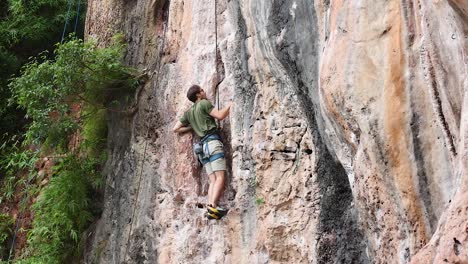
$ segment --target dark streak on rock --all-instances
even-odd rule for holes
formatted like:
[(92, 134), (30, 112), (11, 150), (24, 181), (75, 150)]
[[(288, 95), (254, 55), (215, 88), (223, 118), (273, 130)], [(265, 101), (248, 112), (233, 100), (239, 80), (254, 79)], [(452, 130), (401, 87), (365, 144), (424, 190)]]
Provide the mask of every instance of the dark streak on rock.
[[(428, 219), (430, 232), (431, 232), (437, 223), (438, 219), (434, 212), (432, 204), (431, 195), (426, 170), (425, 162), (422, 147), (422, 143), (419, 138), (420, 134), (420, 118), (418, 114), (420, 112), (412, 109), (411, 124), (411, 129), (414, 157), (415, 155), (415, 161), (417, 168), (418, 186)], [(404, 24), (406, 27), (407, 33), (405, 46), (409, 51), (414, 44), (415, 26), (416, 23), (414, 13), (414, 5), (412, 1), (404, 0), (402, 3), (402, 7), (404, 18)], [(416, 105), (415, 97), (419, 95), (414, 89), (412, 82), (408, 82), (408, 85), (410, 100), (413, 105)], [(408, 67), (415, 67), (416, 63), (416, 59), (413, 53), (407, 53)], [(413, 73), (409, 78), (414, 78)]]
[(419, 122), (419, 117), (415, 111), (413, 111), (411, 126), (414, 152), (415, 160), (417, 167), (418, 184), (420, 194), (423, 201), (429, 222), (429, 227), (432, 233), (433, 228), (437, 225), (438, 219), (434, 212), (432, 205), (431, 195), (429, 187), (429, 184), (425, 168), (426, 168), (425, 163), (423, 152), (421, 148), (421, 142), (419, 138), (420, 131)]
[(431, 89), (433, 94), (433, 98), (436, 103), (435, 108), (436, 114), (438, 118), (444, 132), (446, 141), (447, 141), (449, 150), (453, 155), (454, 157), (457, 156), (456, 148), (450, 130), (448, 123), (444, 115), (442, 104), (440, 96), (436, 79), (435, 71), (432, 60), (430, 52), (427, 52), (428, 62), (429, 77), (431, 78)]
[(380, 34), (380, 38), (381, 37), (385, 35), (391, 30), (391, 26), (387, 28)]
[(460, 255), (460, 251), (459, 247), (461, 246), (461, 242), (454, 237), (453, 239), (454, 241), (453, 250), (454, 248), (455, 255), (458, 255), (456, 256)]
[[(252, 143), (252, 135), (254, 119), (253, 115), (255, 96), (257, 92), (254, 78), (251, 75), (245, 76), (249, 72), (248, 65), (248, 55), (246, 51), (247, 49), (245, 45), (247, 37), (247, 29), (245, 21), (239, 8), (236, 12), (238, 13), (238, 30), (235, 35), (239, 35), (238, 39), (243, 40), (239, 42), (239, 47), (238, 57), (235, 58), (234, 63), (235, 67), (234, 72), (234, 77), (239, 85), (236, 85), (235, 94), (239, 98), (235, 99), (240, 101), (240, 106), (243, 110), (243, 114), (238, 117), (241, 119), (238, 123), (242, 124), (242, 128), (248, 137), (247, 141)], [(243, 157), (241, 169), (246, 170), (254, 171), (253, 159), (251, 154), (252, 144), (244, 144), (242, 151), (242, 155)]]
[[(316, 15), (308, 6), (313, 6), (313, 2), (302, 1), (295, 12), (303, 12), (298, 14), (295, 20), (290, 19), (289, 11), (292, 1), (284, 1), (277, 0), (273, 1), (267, 29), (270, 34), (270, 42), (275, 44), (275, 40), (284, 28), (286, 33), (282, 42), (275, 46), (275, 52), (277, 57), (295, 86), (295, 92), (300, 99), (299, 103), (305, 113), (315, 146), (318, 146), (316, 170), (321, 198), (319, 204), (320, 208), (318, 232), (319, 232), (317, 251), (318, 263), (370, 263), (365, 251), (366, 246), (364, 237), (357, 221), (357, 215), (352, 203), (353, 198), (346, 172), (340, 163), (334, 159), (320, 133), (321, 116), (314, 110), (320, 108), (319, 102), (311, 98), (318, 98), (317, 82), (318, 78), (318, 45), (317, 20)], [(312, 63), (303, 60), (304, 54), (309, 58), (317, 58)], [(302, 32), (310, 32), (307, 38), (302, 38)]]

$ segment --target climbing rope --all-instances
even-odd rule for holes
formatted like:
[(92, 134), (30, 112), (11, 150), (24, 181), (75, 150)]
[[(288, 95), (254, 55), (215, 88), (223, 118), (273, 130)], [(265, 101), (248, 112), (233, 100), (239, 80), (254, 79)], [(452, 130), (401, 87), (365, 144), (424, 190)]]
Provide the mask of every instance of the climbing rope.
[(220, 109), (219, 92), (219, 80), (218, 61), (218, 52), (217, 27), (217, 0), (214, 0), (214, 5), (215, 23), (215, 61), (216, 81), (216, 88), (215, 86), (216, 92), (216, 98), (218, 110)]
[(76, 12), (76, 16), (74, 28), (74, 32), (76, 35), (77, 26), (79, 21), (79, 17), (80, 11), (81, 0), (78, 0), (78, 3)]
[[(69, 0), (68, 4), (68, 8), (66, 16), (63, 30), (61, 40), (61, 42), (62, 44), (65, 37), (65, 34), (67, 29), (68, 23), (70, 17), (71, 11), (72, 5), (73, 7), (74, 0)], [(78, 6), (77, 4), (75, 23), (73, 32), (76, 33), (77, 28), (79, 21), (80, 8), (81, 4), (81, 0), (78, 0)]]
[[(133, 226), (136, 221), (134, 221), (138, 201), (141, 187), (141, 182), (143, 170), (147, 152), (148, 140), (146, 140), (144, 149), (143, 154), (143, 158), (141, 162), (141, 166), (139, 175), (138, 180), (137, 195), (134, 203), (132, 215), (130, 228), (128, 234), (127, 241), (125, 245), (126, 248), (124, 256), (124, 260), (128, 253), (130, 236), (131, 236), (133, 230)], [(166, 35), (167, 29), (167, 24), (164, 24), (164, 30), (162, 40), (162, 45), (160, 46), (158, 66), (157, 67), (156, 83), (159, 84), (159, 80), (162, 63), (161, 63), (164, 50), (165, 46)], [(150, 130), (150, 126), (148, 125), (146, 133), (145, 138), (149, 137)], [(150, 104), (149, 112), (147, 113), (152, 113), (153, 104)]]
[(63, 43), (63, 42), (65, 35), (67, 27), (70, 14), (73, 2), (73, 0), (69, 0), (68, 4), (68, 8), (67, 12), (64, 26), (61, 39), (61, 43)]
[[(141, 167), (139, 172), (138, 181), (137, 193), (133, 208), (130, 228), (128, 234), (126, 245), (126, 251), (125, 249), (124, 260), (128, 254), (130, 235), (132, 234), (134, 223), (137, 221), (134, 221), (139, 196), (141, 187), (141, 182), (144, 165), (146, 157), (148, 141), (146, 141), (143, 153), (143, 158), (141, 162)], [(217, 29), (217, 4), (216, 0), (214, 0), (215, 8), (215, 59), (216, 81), (216, 98), (218, 106), (218, 111), (220, 108), (219, 94), (218, 87), (219, 83), (218, 59), (219, 54), (218, 52)], [(162, 65), (161, 60), (165, 45), (165, 38), (167, 29), (167, 25), (164, 25), (164, 31), (162, 41), (163, 41), (159, 53), (160, 61), (159, 59), (158, 69), (156, 77), (156, 82), (154, 83), (159, 83), (159, 80), (161, 68)], [(146, 138), (148, 138), (150, 129), (148, 125), (146, 134)], [(149, 113), (151, 113), (153, 105), (151, 103), (150, 106)]]
[[(25, 203), (28, 196), (29, 186), (32, 179), (29, 174), (28, 178), (29, 178), (27, 182), (25, 187), (25, 191), (21, 202), (14, 232), (13, 231), (13, 236), (9, 252), (8, 258), (8, 262), (10, 261), (12, 256), (14, 252), (14, 247), (17, 236), (18, 231), (22, 220), (24, 207), (25, 207)], [(69, 0), (68, 3), (68, 7), (67, 11), (63, 30), (61, 39), (61, 43), (64, 43), (63, 42), (68, 24), (72, 6), (73, 6), (73, 0)], [(78, 0), (78, 3), (74, 28), (74, 33), (76, 33), (76, 31), (79, 19), (80, 8), (81, 0)]]

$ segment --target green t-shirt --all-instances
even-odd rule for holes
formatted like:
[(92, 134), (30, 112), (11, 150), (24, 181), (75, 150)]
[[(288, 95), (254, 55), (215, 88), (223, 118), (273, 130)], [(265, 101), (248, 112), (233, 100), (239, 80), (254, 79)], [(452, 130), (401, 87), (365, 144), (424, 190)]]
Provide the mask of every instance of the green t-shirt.
[(179, 120), (183, 125), (190, 125), (195, 132), (198, 136), (202, 137), (209, 133), (214, 131), (217, 129), (217, 125), (215, 119), (211, 116), (209, 114), (214, 107), (209, 100), (204, 99), (196, 103), (187, 111), (184, 114)]

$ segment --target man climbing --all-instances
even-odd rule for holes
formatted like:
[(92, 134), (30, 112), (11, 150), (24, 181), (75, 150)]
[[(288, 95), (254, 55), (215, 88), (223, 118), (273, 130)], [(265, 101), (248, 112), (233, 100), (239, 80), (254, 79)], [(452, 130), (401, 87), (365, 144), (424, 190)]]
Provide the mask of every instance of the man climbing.
[(220, 110), (215, 109), (211, 102), (207, 98), (206, 93), (199, 85), (192, 85), (187, 92), (188, 99), (194, 103), (191, 108), (180, 117), (173, 129), (174, 132), (181, 133), (193, 130), (201, 139), (201, 144), (203, 149), (202, 153), (198, 155), (206, 171), (209, 178), (208, 201), (206, 217), (210, 219), (221, 219), (227, 212), (227, 210), (218, 206), (218, 201), (222, 193), (224, 187), (225, 179), (226, 164), (223, 147), (215, 119), (222, 120), (228, 116), (232, 102), (230, 102), (227, 106)]

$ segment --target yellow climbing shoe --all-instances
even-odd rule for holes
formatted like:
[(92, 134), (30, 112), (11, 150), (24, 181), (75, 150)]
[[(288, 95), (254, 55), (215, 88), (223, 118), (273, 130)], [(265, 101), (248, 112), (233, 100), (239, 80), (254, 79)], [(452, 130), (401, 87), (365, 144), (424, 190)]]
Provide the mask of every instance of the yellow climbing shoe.
[(217, 208), (208, 205), (207, 208), (208, 213), (214, 214), (220, 218), (226, 215), (228, 211), (229, 210), (219, 207), (220, 206), (216, 207)]
[(211, 219), (219, 220), (221, 217), (213, 213), (207, 212), (206, 214), (205, 212), (205, 215), (208, 219), (213, 220)]

